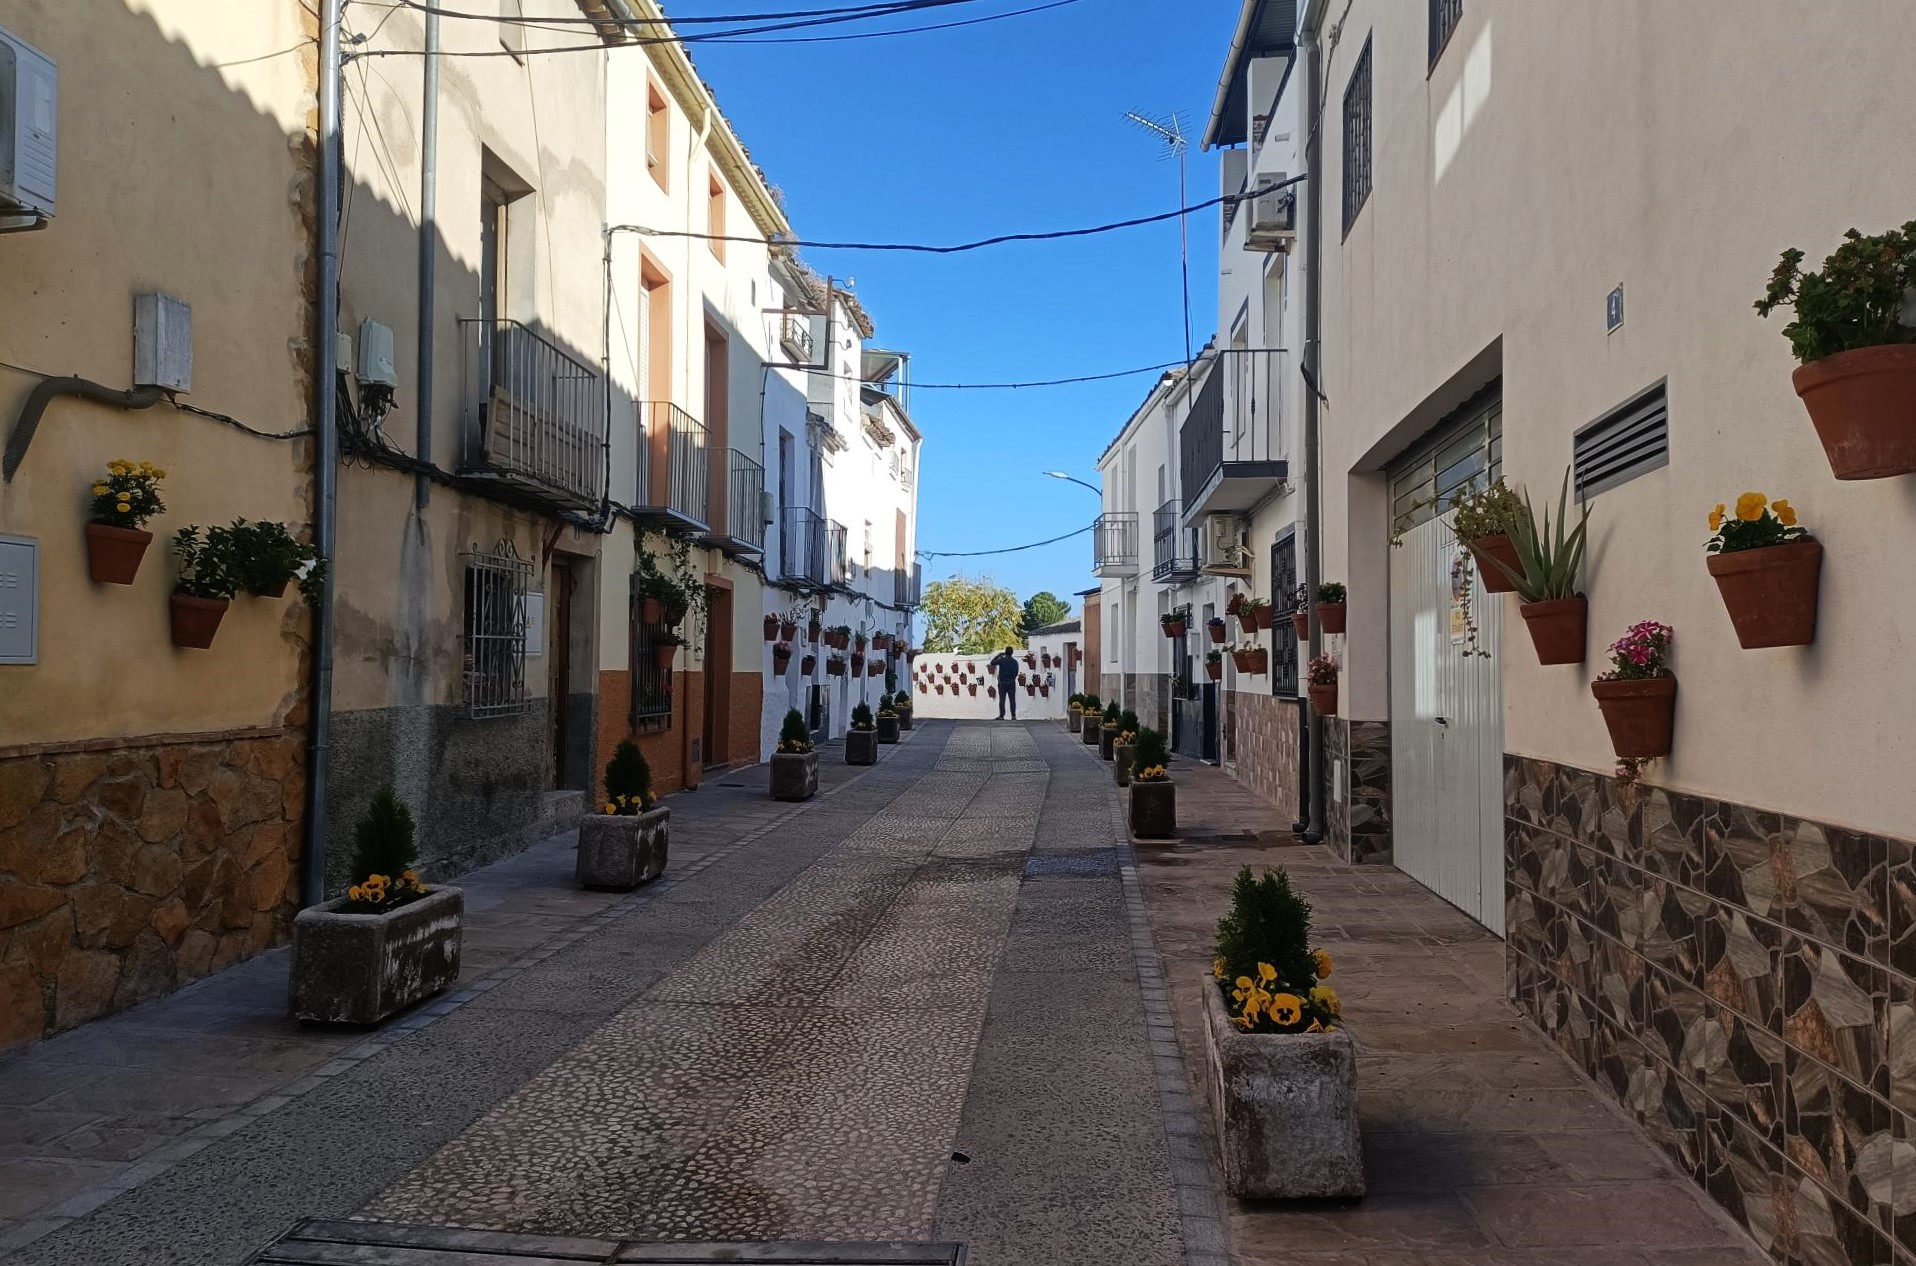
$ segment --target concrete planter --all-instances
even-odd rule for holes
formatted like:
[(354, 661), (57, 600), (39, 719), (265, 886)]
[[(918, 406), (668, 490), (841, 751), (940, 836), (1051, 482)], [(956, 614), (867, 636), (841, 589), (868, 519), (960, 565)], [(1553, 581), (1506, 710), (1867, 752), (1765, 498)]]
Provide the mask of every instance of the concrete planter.
[[(813, 751), (804, 753), (777, 753), (773, 755), (770, 766), (770, 793), (773, 799), (784, 801), (804, 801), (815, 795), (818, 787), (818, 753)], [(848, 755), (850, 737), (848, 732)]]
[(1079, 711), (1073, 710), (1068, 712), (1067, 722), (1070, 733), (1082, 733), (1083, 714)]
[(343, 912), (347, 899), (342, 897), (299, 912), (294, 923), (290, 1002), (293, 1018), (309, 1021), (371, 1025), (451, 986), (458, 977), (462, 941), (463, 891), (456, 887), (439, 887), (426, 897), (381, 914)]
[(1145, 782), (1131, 781), (1129, 788), (1129, 823), (1132, 834), (1140, 839), (1168, 839), (1177, 837), (1175, 783), (1168, 778)]
[(1101, 758), (1107, 761), (1113, 760), (1115, 742), (1118, 731), (1115, 725), (1106, 724), (1099, 727), (1099, 745)]
[[(871, 766), (878, 762), (878, 735), (876, 730), (854, 730), (847, 730), (845, 738), (845, 763), (850, 766)], [(792, 797), (801, 799), (805, 797)]]
[(1119, 787), (1129, 786), (1130, 782), (1135, 748), (1133, 744), (1114, 743), (1112, 747), (1114, 780)]
[(907, 732), (913, 729), (913, 717), (911, 708), (898, 708), (898, 721), (900, 730)]
[(588, 814), (581, 819), (576, 873), (577, 881), (587, 889), (629, 890), (657, 878), (666, 868), (669, 844), (670, 809), (660, 806), (640, 815)]
[(887, 716), (882, 714), (876, 717), (876, 731), (879, 743), (884, 744), (895, 744), (899, 742), (900, 730), (900, 718), (896, 716)]
[(1102, 726), (1101, 720), (1096, 717), (1086, 717), (1081, 728), (1081, 738), (1084, 745), (1096, 747), (1099, 743)]
[(1247, 1199), (1357, 1197), (1366, 1191), (1357, 1113), (1355, 1051), (1347, 1028), (1316, 1034), (1246, 1034), (1232, 1026), (1221, 994), (1214, 981), (1204, 981), (1207, 1076), (1228, 1193)]

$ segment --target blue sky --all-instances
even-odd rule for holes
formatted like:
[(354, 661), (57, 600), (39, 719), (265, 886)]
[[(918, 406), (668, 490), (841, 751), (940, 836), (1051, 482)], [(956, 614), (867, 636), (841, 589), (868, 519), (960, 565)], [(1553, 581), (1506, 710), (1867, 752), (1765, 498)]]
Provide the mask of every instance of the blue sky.
[[(1177, 204), (1177, 170), (1121, 113), (1183, 111), (1193, 134), (1201, 135), (1238, 11), (1236, 0), (1081, 0), (1060, 9), (957, 30), (813, 45), (694, 45), (697, 63), (756, 160), (786, 195), (788, 213), (801, 238), (946, 243), (1017, 231), (1064, 229), (1172, 210)], [(818, 270), (853, 279), (877, 326), (877, 344), (912, 352), (912, 377), (923, 382), (1020, 381), (1096, 373), (1178, 359), (1183, 355), (1177, 226), (1174, 221), (1076, 241), (1008, 245), (948, 258), (835, 250), (806, 252)], [(1044, 539), (1084, 526), (1098, 511), (1093, 493), (1041, 474), (1057, 468), (1096, 484), (1095, 458), (1147, 391), (1153, 375), (1104, 383), (1019, 391), (918, 391), (910, 403), (926, 441), (918, 536), (921, 550), (983, 550)], [(1045, 588), (1063, 595), (1092, 585), (1089, 537), (1081, 536), (1049, 547), (982, 560), (926, 560), (926, 581), (960, 570), (992, 576), (1024, 597)], [(1193, 343), (1200, 346), (1215, 324), (1216, 211), (1191, 216)], [(985, 0), (891, 23), (901, 26), (1027, 7), (1029, 0)], [(1216, 158), (1192, 144), (1191, 201), (1216, 196)], [(689, 0), (672, 8), (678, 16), (741, 11), (733, 0)]]

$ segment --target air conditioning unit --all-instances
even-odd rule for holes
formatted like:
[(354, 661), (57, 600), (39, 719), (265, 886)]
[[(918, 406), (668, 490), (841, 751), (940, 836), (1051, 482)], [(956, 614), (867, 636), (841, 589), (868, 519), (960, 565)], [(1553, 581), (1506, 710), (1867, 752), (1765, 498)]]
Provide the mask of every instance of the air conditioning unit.
[(0, 28), (0, 216), (23, 215), (49, 219), (54, 214), (56, 177), (57, 65), (39, 51)]
[(1235, 516), (1228, 514), (1210, 515), (1207, 520), (1207, 546), (1206, 557), (1200, 569), (1204, 574), (1236, 576), (1248, 576), (1252, 574), (1250, 552)]
[[(1246, 233), (1245, 249), (1250, 251), (1287, 253), (1296, 236), (1296, 208), (1295, 185), (1279, 188), (1268, 188), (1255, 194), (1250, 201), (1250, 218)], [(1271, 183), (1280, 184), (1287, 178), (1280, 172)]]

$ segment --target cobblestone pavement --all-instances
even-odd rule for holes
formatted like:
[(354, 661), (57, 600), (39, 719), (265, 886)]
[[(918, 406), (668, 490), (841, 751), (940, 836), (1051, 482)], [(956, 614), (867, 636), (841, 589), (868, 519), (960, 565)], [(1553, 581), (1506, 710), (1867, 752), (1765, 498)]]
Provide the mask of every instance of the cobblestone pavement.
[[(763, 798), (761, 769), (674, 801), (674, 858), (667, 882), (625, 899), (571, 892), (565, 843), (550, 844), (472, 880), (475, 944), (493, 951), (456, 993), (370, 1038), (294, 1030), (277, 1017), (273, 960), (61, 1039), (0, 1066), (0, 1090), (54, 1132), (65, 1093), (138, 1124), (157, 1112), (193, 1145), (161, 1144), (117, 1162), (58, 1205), (19, 1199), (13, 1229), (19, 1263), (238, 1262), (301, 1216), (359, 1216), (513, 1230), (667, 1239), (877, 1238), (966, 1240), (975, 1264), (1216, 1262), (1221, 1237), (1151, 949), (1106, 771), (1058, 726), (923, 725), (873, 769), (847, 773), (827, 751), (827, 792), (796, 811)], [(216, 1080), (239, 1039), (272, 1044), (281, 1062), (249, 1064), (245, 1089), (169, 1096), (165, 1083), (194, 1065)], [(179, 1050), (141, 1067), (115, 1067), (113, 1048), (164, 1032)]]

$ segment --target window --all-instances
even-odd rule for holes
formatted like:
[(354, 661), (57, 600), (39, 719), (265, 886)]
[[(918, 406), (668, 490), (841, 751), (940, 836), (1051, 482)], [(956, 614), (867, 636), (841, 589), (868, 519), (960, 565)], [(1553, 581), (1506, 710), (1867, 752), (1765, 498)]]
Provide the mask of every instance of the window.
[(1343, 124), (1343, 157), (1344, 167), (1343, 228), (1347, 235), (1368, 198), (1372, 185), (1372, 44), (1368, 39), (1349, 80), (1344, 99)]
[(647, 623), (642, 616), (644, 607), (640, 573), (635, 571), (629, 578), (629, 667), (631, 690), (628, 720), (631, 731), (642, 732), (669, 729), (672, 719), (672, 669), (658, 667), (654, 651), (658, 636), (667, 631), (662, 625)]
[(491, 553), (468, 552), (465, 556), (463, 676), (468, 713), (475, 718), (522, 714), (530, 710), (525, 677), (526, 631), (526, 598), (532, 571), (531, 562), (520, 558), (510, 541), (501, 541)]
[(1578, 432), (1573, 443), (1576, 496), (1581, 500), (1668, 465), (1668, 417), (1666, 387), (1661, 381)]
[(499, 38), (501, 46), (512, 54), (515, 61), (523, 63), (524, 57), (526, 28), (524, 24), (523, 0), (499, 0)]
[(707, 228), (709, 246), (714, 256), (722, 262), (725, 258), (725, 243), (723, 239), (726, 224), (725, 207), (726, 194), (723, 186), (714, 175), (708, 178)]
[(1441, 57), (1461, 18), (1464, 0), (1429, 0), (1429, 63), (1433, 68)]
[(1295, 697), (1299, 694), (1299, 641), (1291, 615), (1297, 608), (1296, 536), (1290, 531), (1273, 543), (1271, 555), (1272, 599), (1277, 618), (1272, 625), (1272, 656), (1271, 687), (1273, 695)]
[(669, 160), (670, 114), (666, 99), (656, 86), (647, 83), (647, 113), (645, 139), (647, 167), (661, 189), (669, 189)]

